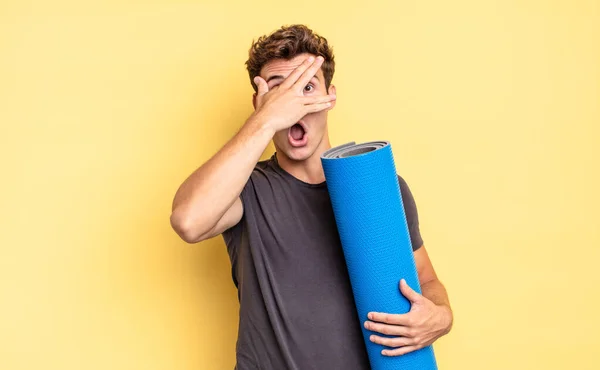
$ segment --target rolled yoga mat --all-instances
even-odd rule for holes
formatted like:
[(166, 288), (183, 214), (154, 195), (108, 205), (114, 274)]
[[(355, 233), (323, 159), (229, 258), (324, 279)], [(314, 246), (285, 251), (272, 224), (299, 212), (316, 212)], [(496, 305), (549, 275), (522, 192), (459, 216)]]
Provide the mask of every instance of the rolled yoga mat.
[(361, 144), (350, 143), (330, 149), (322, 155), (321, 159), (348, 270), (360, 322), (372, 370), (436, 370), (437, 366), (433, 350), (431, 346), (397, 357), (382, 356), (381, 351), (387, 347), (370, 342), (369, 338), (373, 333), (363, 327), (369, 312), (379, 312), (401, 314), (410, 311), (410, 303), (399, 291), (399, 281), (404, 278), (412, 289), (421, 293), (412, 247), (391, 147), (389, 142), (378, 141)]

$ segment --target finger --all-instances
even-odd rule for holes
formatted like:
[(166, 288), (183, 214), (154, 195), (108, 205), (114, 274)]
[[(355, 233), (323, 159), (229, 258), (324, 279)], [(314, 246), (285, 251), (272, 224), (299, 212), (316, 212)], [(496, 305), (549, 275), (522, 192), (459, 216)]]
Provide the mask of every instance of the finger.
[(412, 352), (420, 348), (417, 346), (405, 346), (399, 348), (382, 350), (382, 355), (387, 356), (399, 356), (404, 355), (410, 352)]
[(411, 322), (410, 313), (404, 314), (391, 314), (375, 312), (371, 312), (367, 315), (369, 319), (376, 322), (385, 323), (393, 325), (397, 325), (410, 326)]
[(417, 303), (421, 301), (423, 297), (423, 296), (412, 289), (408, 284), (405, 279), (401, 279), (400, 284), (400, 290), (401, 292), (409, 301), (413, 303)]
[(256, 76), (253, 81), (257, 86), (257, 97), (261, 97), (266, 94), (269, 90), (267, 82), (261, 77), (260, 76)]
[(322, 111), (328, 109), (332, 107), (332, 103), (330, 102), (326, 102), (328, 103), (322, 103), (306, 105), (304, 107), (305, 114), (314, 113)]
[(415, 338), (399, 337), (388, 338), (375, 335), (371, 335), (370, 338), (371, 342), (389, 347), (396, 348), (406, 346), (415, 345), (416, 343), (414, 339)]
[(382, 334), (386, 335), (401, 336), (405, 337), (412, 338), (414, 333), (411, 329), (405, 326), (391, 325), (379, 323), (368, 321), (366, 321), (364, 326), (368, 330)]
[(294, 84), (294, 88), (303, 89), (308, 83), (316, 74), (320, 68), (324, 60), (323, 56), (318, 56), (312, 65), (303, 72), (303, 73)]
[(305, 105), (313, 104), (317, 104), (331, 102), (335, 100), (336, 100), (336, 96), (332, 94), (328, 95), (320, 96), (311, 96), (303, 97), (302, 100)]
[(279, 86), (282, 88), (289, 88), (295, 84), (298, 79), (313, 63), (315, 59), (313, 56), (309, 56), (308, 58), (303, 61), (303, 63), (298, 66)]

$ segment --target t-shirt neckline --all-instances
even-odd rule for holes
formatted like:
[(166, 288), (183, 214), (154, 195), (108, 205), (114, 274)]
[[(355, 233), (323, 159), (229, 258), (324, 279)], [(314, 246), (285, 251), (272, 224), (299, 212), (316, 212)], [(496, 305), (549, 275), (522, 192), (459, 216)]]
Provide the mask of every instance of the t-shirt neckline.
[(279, 165), (277, 157), (277, 151), (271, 156), (271, 162), (274, 169), (281, 174), (287, 178), (288, 178), (293, 182), (306, 187), (315, 188), (323, 188), (326, 186), (326, 182), (324, 181), (320, 183), (314, 184), (303, 181), (297, 178), (285, 170)]

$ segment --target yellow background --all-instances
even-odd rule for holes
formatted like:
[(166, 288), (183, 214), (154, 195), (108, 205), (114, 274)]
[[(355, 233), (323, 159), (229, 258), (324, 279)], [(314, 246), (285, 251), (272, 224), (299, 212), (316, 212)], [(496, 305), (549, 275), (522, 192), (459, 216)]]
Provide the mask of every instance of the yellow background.
[(253, 1), (49, 2), (0, 2), (0, 370), (42, 369), (233, 369), (237, 322), (237, 299), (223, 242), (220, 237), (192, 247), (179, 240), (168, 224), (171, 200), (180, 182), (224, 143), (251, 113), (251, 89), (244, 65), (251, 40), (284, 24), (306, 23), (331, 41), (336, 51), (338, 104), (330, 116), (332, 143), (384, 139), (392, 141), (398, 169), (411, 186), (419, 208), (424, 239), (440, 277), (447, 286), (455, 312), (455, 329), (435, 345), (440, 370), (599, 369), (600, 258), (600, 4), (596, 1), (333, 1), (315, 2)]

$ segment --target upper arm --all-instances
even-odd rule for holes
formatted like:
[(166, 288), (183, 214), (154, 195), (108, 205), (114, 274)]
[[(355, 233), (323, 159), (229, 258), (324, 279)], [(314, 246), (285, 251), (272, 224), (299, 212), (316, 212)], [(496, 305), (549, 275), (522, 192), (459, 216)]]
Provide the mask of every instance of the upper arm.
[(419, 281), (421, 285), (431, 281), (437, 279), (437, 276), (426, 249), (423, 243), (423, 239), (420, 232), (418, 212), (414, 198), (411, 191), (406, 182), (402, 177), (398, 176), (400, 185), (401, 193), (403, 200), (410, 237), (412, 243), (413, 253), (418, 275)]
[(414, 257), (419, 279), (420, 284), (422, 285), (426, 283), (437, 279), (437, 276), (431, 261), (426, 250), (424, 245), (414, 251)]
[(208, 239), (212, 238), (221, 234), (225, 231), (239, 223), (243, 215), (243, 206), (240, 197), (237, 197), (233, 204), (230, 207), (211, 230), (200, 236), (197, 242)]

